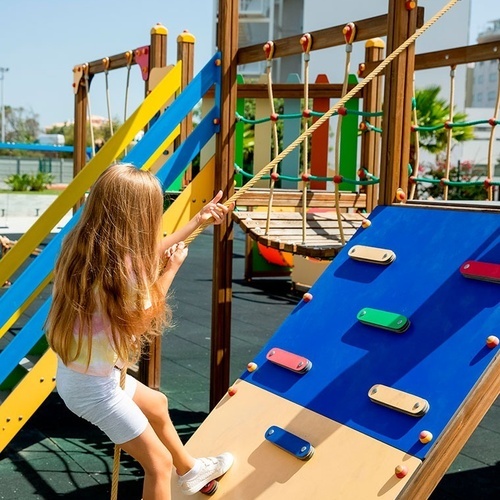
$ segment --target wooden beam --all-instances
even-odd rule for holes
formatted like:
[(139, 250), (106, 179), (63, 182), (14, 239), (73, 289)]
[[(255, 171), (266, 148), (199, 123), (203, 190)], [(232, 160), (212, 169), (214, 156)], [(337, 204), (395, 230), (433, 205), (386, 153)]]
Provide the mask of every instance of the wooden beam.
[[(132, 52), (133, 57), (134, 50), (129, 51), (114, 55), (109, 57), (109, 63), (108, 70), (119, 69), (127, 66), (129, 62), (128, 52)], [(104, 59), (99, 59), (87, 63), (89, 66), (89, 75), (95, 75), (93, 74), (103, 73), (105, 70)], [(132, 56), (131, 66), (137, 64)]]
[[(364, 41), (373, 38), (386, 36), (388, 28), (387, 19), (387, 15), (383, 15), (361, 20), (355, 22), (357, 30), (356, 41)], [(345, 46), (345, 40), (343, 32), (344, 24), (328, 28), (310, 32), (313, 40), (312, 50), (318, 50), (338, 46)], [(302, 34), (297, 35), (273, 41), (275, 47), (274, 58), (282, 57), (299, 54), (303, 52), (299, 41)], [(263, 44), (257, 44), (251, 46), (240, 48), (237, 54), (237, 63), (238, 65), (261, 61), (267, 59), (263, 50)], [(419, 27), (423, 24), (423, 8), (418, 8), (417, 11)]]
[[(500, 59), (500, 41), (494, 41), (480, 44), (436, 51), (422, 54), (415, 55), (415, 70), (421, 70), (445, 67), (456, 65)], [(364, 68), (360, 73), (361, 77), (368, 75), (371, 72), (383, 61), (381, 60), (365, 62)]]
[[(226, 392), (229, 385), (230, 369), (231, 308), (232, 304), (232, 265), (233, 231), (232, 219), (228, 217), (221, 224), (214, 227), (212, 309), (210, 396), (210, 408), (213, 409)], [(234, 189), (234, 145), (237, 75), (236, 57), (238, 46), (238, 2), (231, 0), (219, 0), (218, 25), (218, 46), (222, 56), (221, 65), (222, 73), (220, 113), (220, 130), (216, 138), (216, 151), (215, 190), (223, 189), (225, 200), (232, 196)]]
[[(343, 96), (342, 91), (342, 84), (319, 84), (313, 83), (309, 85), (309, 98), (320, 98), (324, 97), (331, 98), (340, 98)], [(247, 84), (239, 84), (237, 88), (237, 98), (254, 98), (263, 99), (268, 98), (267, 84), (253, 83)], [(304, 94), (304, 88), (303, 84), (289, 84), (284, 83), (280, 84), (272, 84), (274, 98), (303, 98)], [(364, 93), (362, 88), (355, 96), (355, 98), (363, 98)], [(213, 97), (214, 93), (213, 88), (206, 93), (206, 97)], [(353, 89), (355, 85), (349, 85), (347, 92)]]

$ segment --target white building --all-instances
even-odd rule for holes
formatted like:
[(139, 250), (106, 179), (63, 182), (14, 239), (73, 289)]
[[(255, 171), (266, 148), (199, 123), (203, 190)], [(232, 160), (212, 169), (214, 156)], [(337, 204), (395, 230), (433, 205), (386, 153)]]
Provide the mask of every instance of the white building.
[[(347, 2), (340, 0), (239, 0), (240, 14), (239, 47), (247, 46), (318, 30), (380, 15), (387, 14), (388, 0), (358, 0)], [(490, 118), (493, 113), (498, 83), (498, 61), (477, 63), (474, 73), (474, 86), (467, 75), (472, 71), (464, 65), (457, 66), (455, 72), (454, 110), (467, 113), (469, 120)], [(468, 45), (471, 5), (474, 0), (461, 0), (416, 41), (416, 54), (431, 52)], [(311, 52), (309, 68), (311, 82), (319, 74), (326, 74), (331, 83), (340, 83), (343, 77), (345, 60), (345, 47), (339, 47)], [(484, 169), (486, 165), (490, 125), (476, 127), (476, 140), (452, 147), (452, 163), (470, 161)], [(439, 69), (416, 71), (414, 86), (418, 89), (437, 84), (441, 87), (441, 96), (448, 101), (450, 96), (450, 68), (444, 67)], [(285, 82), (290, 72), (302, 75), (303, 59), (301, 54), (275, 61), (273, 68), (273, 82)], [(424, 23), (447, 4), (447, 0), (419, 0), (418, 5), (425, 8)], [(250, 79), (265, 73), (266, 62), (247, 64), (239, 68), (240, 73)], [(497, 20), (477, 38), (479, 43), (500, 39), (500, 20)], [(358, 64), (364, 61), (364, 42), (354, 43), (350, 72), (356, 73)], [(494, 164), (500, 153), (500, 137), (496, 139), (494, 149)], [(421, 161), (431, 162), (435, 160), (434, 156), (422, 152)], [(473, 94), (472, 106), (478, 106), (478, 110), (470, 109)], [(218, 3), (214, 0), (215, 10)]]
[[(468, 73), (468, 87), (469, 93), (467, 96), (467, 106), (477, 108), (495, 108), (498, 90), (499, 73), (500, 69), (499, 60), (495, 60), (480, 62), (473, 65)], [(486, 43), (500, 40), (500, 19), (491, 21), (490, 25), (484, 32), (480, 33), (477, 39), (477, 43)]]
[[(359, 0), (348, 2), (341, 0), (240, 0), (239, 46), (252, 45), (330, 27), (385, 14), (388, 7), (388, 0)], [(431, 52), (443, 49), (467, 45), (469, 28), (471, 0), (461, 0), (433, 26), (416, 41), (417, 53)], [(311, 82), (319, 74), (326, 74), (331, 83), (340, 83), (343, 77), (345, 61), (345, 47), (335, 48), (311, 52), (310, 68)], [(416, 87), (420, 88), (437, 83), (442, 87), (443, 98), (449, 96), (450, 78), (450, 69), (444, 69), (420, 71), (416, 73)], [(284, 82), (290, 73), (302, 74), (302, 56), (298, 55), (275, 61), (273, 80)], [(465, 109), (465, 83), (466, 67), (457, 67), (455, 79), (455, 101), (457, 109), (461, 110)], [(447, 0), (421, 0), (417, 3), (425, 9), (425, 17), (426, 21), (447, 4)], [(358, 64), (364, 60), (364, 42), (354, 44), (351, 66), (351, 72), (356, 73)], [(249, 64), (240, 68), (240, 72), (248, 77), (265, 73), (265, 62)]]

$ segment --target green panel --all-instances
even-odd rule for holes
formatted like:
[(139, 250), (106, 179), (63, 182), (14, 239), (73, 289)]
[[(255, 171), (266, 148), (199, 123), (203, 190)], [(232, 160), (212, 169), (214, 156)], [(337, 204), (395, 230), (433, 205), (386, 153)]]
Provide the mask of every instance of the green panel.
[(26, 374), (27, 370), (18, 364), (3, 382), (0, 386), (0, 391), (4, 391), (13, 389)]
[[(357, 175), (357, 153), (358, 149), (359, 117), (356, 115), (348, 113), (342, 120), (341, 130), (340, 151), (340, 174), (345, 177), (351, 179), (356, 179)], [(359, 99), (351, 99), (344, 106), (349, 110), (359, 111)], [(356, 186), (348, 183), (340, 183), (340, 190), (356, 192)], [(351, 73), (348, 78), (349, 85), (356, 85), (358, 82), (357, 76)]]
[[(244, 127), (244, 123), (240, 121), (236, 123), (235, 132), (235, 164), (243, 168), (244, 168), (243, 161), (243, 147)], [(238, 98), (236, 104), (236, 111), (239, 115), (243, 116), (245, 111), (245, 100), (242, 98)], [(243, 178), (242, 174), (235, 174), (235, 180), (236, 186), (241, 187), (243, 184)], [(237, 75), (237, 84), (241, 84), (244, 83), (244, 79), (242, 75)]]
[(47, 340), (45, 336), (42, 336), (40, 339), (33, 347), (29, 352), (30, 355), (40, 355), (44, 354), (47, 350), (49, 346)]

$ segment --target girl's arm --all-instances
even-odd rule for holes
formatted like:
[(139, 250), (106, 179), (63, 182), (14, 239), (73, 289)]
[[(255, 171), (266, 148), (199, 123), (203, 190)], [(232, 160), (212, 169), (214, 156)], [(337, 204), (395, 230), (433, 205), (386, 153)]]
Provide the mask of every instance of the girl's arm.
[(163, 255), (170, 247), (183, 241), (197, 229), (202, 224), (212, 218), (215, 225), (221, 224), (224, 219), (229, 212), (231, 208), (219, 203), (223, 193), (221, 189), (214, 198), (206, 205), (184, 226), (173, 233), (163, 238), (160, 243), (160, 255)]
[(177, 272), (186, 258), (188, 253), (188, 249), (182, 241), (177, 244), (175, 244), (164, 252), (165, 264), (162, 275), (158, 279), (158, 281), (165, 295), (166, 295), (170, 287)]

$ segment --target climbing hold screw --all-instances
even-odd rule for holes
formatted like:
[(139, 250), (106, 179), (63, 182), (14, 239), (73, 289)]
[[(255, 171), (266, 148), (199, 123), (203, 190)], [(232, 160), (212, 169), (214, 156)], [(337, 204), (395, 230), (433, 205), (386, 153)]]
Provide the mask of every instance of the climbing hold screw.
[(396, 197), (398, 201), (405, 201), (406, 199), (406, 195), (402, 188), (398, 188), (396, 192)]
[(429, 431), (424, 430), (424, 431), (421, 432), (419, 436), (419, 439), (421, 443), (426, 444), (432, 441), (433, 437), (432, 433)]
[(403, 465), (397, 465), (395, 469), (395, 474), (397, 478), (401, 478), (405, 477), (408, 473), (408, 469), (407, 466)]
[(313, 295), (311, 293), (307, 292), (305, 294), (304, 292), (303, 298), (304, 302), (309, 302), (313, 299)]
[(364, 219), (361, 224), (362, 227), (366, 229), (367, 228), (371, 226), (371, 221), (368, 219)]
[(249, 372), (253, 372), (257, 370), (258, 366), (255, 362), (251, 362), (247, 364), (247, 369)]
[(500, 340), (497, 336), (493, 335), (489, 335), (486, 340), (486, 344), (488, 348), (492, 349), (496, 347), (500, 344)]

